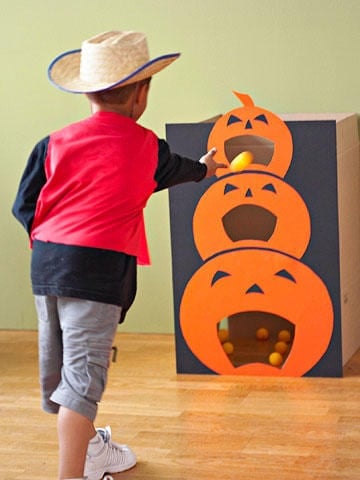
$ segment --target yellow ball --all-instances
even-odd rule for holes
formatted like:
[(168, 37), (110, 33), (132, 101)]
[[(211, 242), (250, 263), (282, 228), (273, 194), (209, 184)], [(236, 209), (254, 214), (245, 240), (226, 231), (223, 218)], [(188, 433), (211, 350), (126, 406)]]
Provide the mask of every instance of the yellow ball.
[(269, 355), (269, 363), (274, 366), (279, 366), (283, 363), (283, 359), (282, 355), (278, 352), (274, 352)]
[(288, 343), (291, 341), (291, 335), (289, 331), (287, 330), (281, 330), (278, 335), (278, 340), (281, 341)]
[(224, 350), (227, 355), (228, 353), (228, 355), (233, 353), (234, 349), (234, 345), (230, 342), (226, 342), (222, 345)]
[(260, 327), (256, 332), (256, 338), (259, 340), (267, 340), (269, 337), (269, 330), (263, 327)]
[(275, 351), (281, 354), (285, 354), (287, 351), (289, 347), (288, 347), (287, 343), (283, 341), (280, 341), (275, 344)]
[(229, 338), (229, 332), (228, 330), (223, 328), (218, 330), (218, 337), (221, 343), (222, 343), (226, 342)]
[(238, 172), (246, 168), (253, 160), (253, 155), (252, 153), (248, 151), (244, 151), (237, 155), (232, 161), (230, 165), (230, 170), (234, 172)]

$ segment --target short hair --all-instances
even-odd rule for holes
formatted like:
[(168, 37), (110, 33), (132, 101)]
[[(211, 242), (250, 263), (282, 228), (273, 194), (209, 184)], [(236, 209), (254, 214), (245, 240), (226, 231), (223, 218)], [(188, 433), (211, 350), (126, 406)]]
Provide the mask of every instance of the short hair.
[(108, 104), (115, 105), (113, 104), (121, 105), (125, 105), (129, 98), (136, 88), (137, 85), (149, 84), (152, 77), (150, 77), (143, 80), (120, 87), (115, 88), (108, 90), (104, 90), (97, 92), (87, 94), (90, 100), (97, 104)]

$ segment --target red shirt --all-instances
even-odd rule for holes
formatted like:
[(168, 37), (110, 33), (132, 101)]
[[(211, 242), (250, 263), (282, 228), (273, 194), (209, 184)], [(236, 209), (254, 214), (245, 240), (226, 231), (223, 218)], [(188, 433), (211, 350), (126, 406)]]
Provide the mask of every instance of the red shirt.
[(38, 198), (31, 234), (31, 240), (106, 249), (121, 252), (138, 257), (138, 264), (150, 264), (150, 259), (146, 239), (143, 212), (148, 199), (157, 186), (154, 177), (158, 162), (158, 139), (154, 133), (142, 127), (131, 119), (111, 112), (99, 112), (86, 119), (66, 127), (51, 135), (45, 160), (45, 172), (47, 180)]

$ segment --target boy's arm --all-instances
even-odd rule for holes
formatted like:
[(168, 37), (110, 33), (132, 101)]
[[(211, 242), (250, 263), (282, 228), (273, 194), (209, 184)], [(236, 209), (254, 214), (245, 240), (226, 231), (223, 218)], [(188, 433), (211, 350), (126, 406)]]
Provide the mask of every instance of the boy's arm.
[(24, 227), (29, 234), (30, 234), (32, 223), (34, 218), (37, 200), (41, 190), (46, 181), (44, 165), (49, 139), (49, 137), (46, 137), (37, 144), (33, 150), (29, 158), (20, 182), (18, 190), (12, 210), (13, 214)]
[(198, 162), (171, 152), (168, 144), (163, 140), (158, 139), (158, 145), (159, 150), (158, 157), (158, 166), (154, 177), (157, 184), (156, 191), (162, 190), (178, 184), (193, 181), (197, 182), (206, 177), (213, 175), (218, 167), (220, 168), (226, 165), (216, 163), (212, 156), (215, 154), (215, 148), (202, 157)]

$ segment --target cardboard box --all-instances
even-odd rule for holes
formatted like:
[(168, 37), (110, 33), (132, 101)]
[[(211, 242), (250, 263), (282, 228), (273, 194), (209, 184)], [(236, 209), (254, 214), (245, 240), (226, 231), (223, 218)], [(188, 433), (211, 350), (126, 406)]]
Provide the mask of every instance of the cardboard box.
[[(357, 118), (355, 114), (287, 114), (281, 116), (291, 131), (294, 149), (290, 167), (284, 178), (301, 196), (308, 208), (311, 220), (311, 236), (309, 244), (301, 260), (321, 278), (329, 291), (334, 311), (334, 326), (329, 346), (321, 359), (304, 374), (310, 376), (341, 376), (343, 367), (360, 346), (360, 306), (358, 300), (360, 296), (360, 272), (358, 266), (360, 262), (360, 168)], [(216, 373), (203, 364), (187, 345), (181, 330), (179, 315), (180, 306), (187, 284), (196, 271), (202, 268), (204, 260), (200, 258), (194, 242), (193, 221), (194, 210), (203, 195), (218, 179), (212, 178), (196, 184), (186, 184), (174, 187), (169, 191), (173, 276), (177, 373)], [(195, 124), (177, 124), (167, 125), (167, 138), (172, 150), (196, 160), (206, 151), (208, 136), (214, 124), (210, 122)], [(238, 149), (253, 151), (264, 165), (271, 160), (271, 145), (263, 139), (249, 135), (236, 140), (229, 148), (234, 150), (229, 156), (234, 156)], [(317, 335), (316, 323), (312, 334)]]

